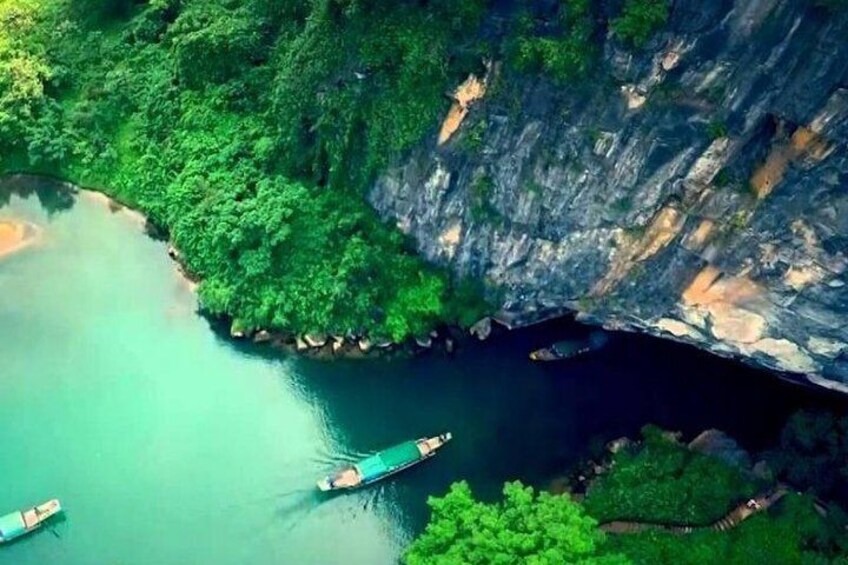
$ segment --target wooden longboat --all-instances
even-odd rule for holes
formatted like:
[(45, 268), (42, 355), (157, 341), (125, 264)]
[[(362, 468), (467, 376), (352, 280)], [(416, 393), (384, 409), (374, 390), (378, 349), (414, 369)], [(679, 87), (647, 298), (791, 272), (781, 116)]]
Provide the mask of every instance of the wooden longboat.
[(452, 434), (448, 432), (434, 437), (408, 441), (379, 452), (352, 465), (346, 466), (316, 482), (320, 491), (327, 491), (354, 489), (371, 484), (404, 470), (432, 457), (443, 446), (452, 439)]
[(52, 499), (40, 505), (25, 510), (13, 512), (4, 516), (0, 516), (0, 543), (5, 543), (30, 533), (36, 530), (42, 526), (46, 520), (60, 513), (62, 509), (60, 502), (56, 499)]
[(609, 339), (605, 332), (597, 331), (593, 331), (587, 338), (581, 339), (570, 339), (557, 342), (548, 347), (536, 350), (530, 353), (529, 358), (534, 361), (556, 361), (569, 359), (599, 350), (605, 346)]

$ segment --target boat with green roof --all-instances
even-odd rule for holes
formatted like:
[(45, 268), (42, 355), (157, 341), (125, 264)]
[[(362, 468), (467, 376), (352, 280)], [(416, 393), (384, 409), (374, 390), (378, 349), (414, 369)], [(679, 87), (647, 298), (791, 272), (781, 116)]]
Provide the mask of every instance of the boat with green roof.
[(379, 452), (362, 460), (355, 464), (344, 467), (318, 481), (317, 486), (322, 491), (353, 489), (371, 484), (406, 469), (435, 455), (436, 451), (452, 439), (452, 434), (450, 432), (429, 438), (407, 441)]
[(0, 517), (0, 544), (5, 543), (25, 535), (34, 531), (41, 527), (45, 521), (61, 512), (62, 508), (60, 503), (57, 499), (53, 499), (45, 503), (22, 511), (16, 511)]

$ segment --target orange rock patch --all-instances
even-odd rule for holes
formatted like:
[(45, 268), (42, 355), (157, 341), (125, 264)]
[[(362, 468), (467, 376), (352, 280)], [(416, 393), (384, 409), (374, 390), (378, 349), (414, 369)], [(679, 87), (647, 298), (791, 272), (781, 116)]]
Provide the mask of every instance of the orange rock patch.
[(711, 265), (704, 268), (695, 278), (683, 293), (682, 298), (687, 305), (707, 305), (719, 302), (727, 302), (733, 304), (739, 304), (762, 295), (762, 290), (758, 285), (746, 277), (724, 277), (722, 271)]
[(715, 224), (712, 220), (706, 219), (699, 224), (697, 228), (688, 235), (683, 243), (684, 247), (692, 251), (697, 251), (703, 248), (706, 242), (712, 233), (714, 228)]
[(642, 237), (624, 246), (613, 261), (607, 274), (597, 282), (592, 290), (591, 295), (596, 296), (605, 294), (624, 278), (637, 263), (647, 260), (669, 245), (679, 233), (685, 222), (685, 215), (674, 207), (665, 207), (657, 213)]
[(471, 104), (485, 96), (489, 77), (490, 65), (487, 65), (487, 72), (485, 77), (481, 79), (472, 74), (451, 94), (449, 95), (454, 101), (441, 127), (438, 138), (438, 144), (441, 145), (448, 141), (459, 128), (467, 115)]
[(788, 142), (781, 143), (773, 147), (765, 161), (753, 174), (750, 183), (758, 198), (762, 199), (768, 196), (774, 188), (782, 181), (788, 167), (791, 162), (802, 157), (810, 157), (818, 161), (824, 159), (832, 149), (821, 137), (810, 129), (805, 127), (799, 127), (793, 134)]
[(742, 276), (726, 276), (714, 266), (707, 266), (698, 274), (682, 294), (683, 303), (688, 307), (707, 314), (712, 324), (712, 332), (715, 337), (724, 341), (745, 344), (755, 342), (761, 338), (766, 330), (767, 322), (763, 316), (744, 306), (763, 294), (761, 287), (746, 277)]

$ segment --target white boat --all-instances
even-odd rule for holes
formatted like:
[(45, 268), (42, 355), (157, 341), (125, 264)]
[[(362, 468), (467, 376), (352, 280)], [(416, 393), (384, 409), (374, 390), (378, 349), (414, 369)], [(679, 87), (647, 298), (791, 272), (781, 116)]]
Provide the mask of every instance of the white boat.
[(62, 509), (60, 502), (56, 499), (52, 499), (45, 503), (25, 510), (13, 512), (4, 516), (0, 516), (0, 543), (4, 543), (25, 535), (40, 528), (46, 520), (60, 513)]

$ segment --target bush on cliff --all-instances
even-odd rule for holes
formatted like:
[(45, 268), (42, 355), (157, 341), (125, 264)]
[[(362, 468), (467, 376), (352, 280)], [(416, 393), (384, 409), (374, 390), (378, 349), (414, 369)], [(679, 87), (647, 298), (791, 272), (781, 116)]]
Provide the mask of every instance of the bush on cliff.
[(558, 10), (553, 33), (537, 30), (536, 22), (530, 13), (525, 13), (518, 21), (518, 32), (511, 48), (511, 59), (517, 68), (526, 72), (541, 71), (560, 82), (584, 76), (588, 73), (596, 48), (592, 40), (595, 29), (595, 24), (591, 2), (587, 0), (563, 0), (558, 5)]
[(610, 22), (610, 28), (616, 36), (633, 47), (642, 47), (667, 22), (669, 13), (669, 0), (625, 0), (621, 14)]

